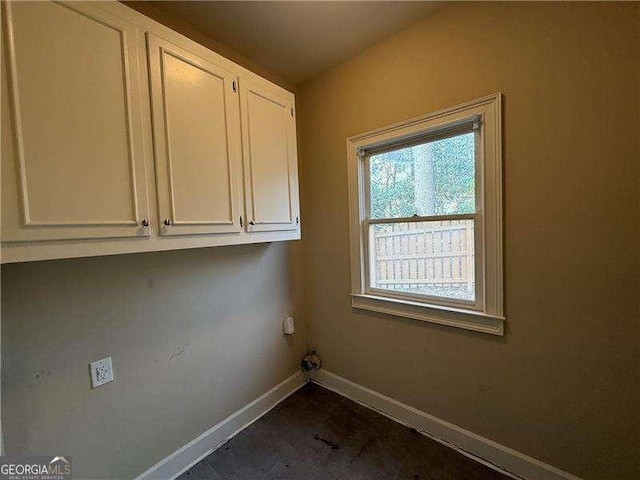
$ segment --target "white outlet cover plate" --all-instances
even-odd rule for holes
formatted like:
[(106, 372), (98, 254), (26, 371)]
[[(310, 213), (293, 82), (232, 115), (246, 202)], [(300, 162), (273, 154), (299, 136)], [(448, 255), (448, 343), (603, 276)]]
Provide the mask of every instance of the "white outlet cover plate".
[(110, 382), (114, 379), (111, 356), (103, 359), (90, 363), (90, 370), (91, 376), (92, 388), (96, 388)]

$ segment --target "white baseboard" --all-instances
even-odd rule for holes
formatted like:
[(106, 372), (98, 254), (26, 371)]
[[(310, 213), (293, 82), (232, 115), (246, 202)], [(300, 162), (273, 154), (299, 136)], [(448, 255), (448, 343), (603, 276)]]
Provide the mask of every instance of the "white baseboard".
[(210, 454), (231, 438), (267, 413), (277, 405), (304, 385), (307, 381), (307, 377), (300, 372), (296, 372), (279, 384), (244, 407), (223, 420), (202, 434), (168, 456), (138, 476), (135, 480), (164, 480), (175, 479), (191, 467)]
[(320, 385), (376, 411), (402, 424), (415, 429), (439, 442), (451, 447), (470, 457), (514, 478), (521, 478), (529, 480), (581, 480), (580, 478), (519, 452), (414, 408), (322, 369), (314, 372), (310, 375), (311, 380)]

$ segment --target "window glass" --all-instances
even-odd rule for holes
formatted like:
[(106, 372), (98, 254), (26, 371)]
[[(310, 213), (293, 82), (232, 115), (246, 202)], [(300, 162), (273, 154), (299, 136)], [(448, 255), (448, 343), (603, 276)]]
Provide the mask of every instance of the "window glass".
[(474, 249), (474, 220), (449, 220), (443, 221), (408, 222), (398, 223), (383, 223), (371, 225), (369, 245), (370, 259), (370, 284), (371, 288), (435, 297), (471, 301), (475, 300)]
[(378, 154), (374, 154), (369, 157), (370, 212), (373, 219), (410, 217), (416, 214), (420, 216), (475, 213), (475, 134), (471, 132)]

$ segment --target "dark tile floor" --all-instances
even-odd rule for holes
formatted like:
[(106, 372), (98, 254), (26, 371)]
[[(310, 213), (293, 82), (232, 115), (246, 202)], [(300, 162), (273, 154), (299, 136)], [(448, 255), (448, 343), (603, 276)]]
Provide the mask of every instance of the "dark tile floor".
[(331, 479), (348, 480), (506, 480), (507, 477), (371, 410), (315, 384), (309, 383), (266, 415), (181, 476), (178, 480), (194, 480), (198, 479), (217, 480), (225, 479), (232, 480), (327, 480)]

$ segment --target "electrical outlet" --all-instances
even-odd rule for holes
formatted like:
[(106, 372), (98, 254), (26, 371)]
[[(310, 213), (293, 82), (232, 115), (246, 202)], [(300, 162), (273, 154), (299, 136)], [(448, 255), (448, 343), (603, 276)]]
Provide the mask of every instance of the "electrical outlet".
[(90, 370), (91, 376), (92, 388), (96, 388), (106, 383), (113, 381), (114, 377), (113, 372), (111, 357), (108, 357), (103, 359), (90, 363)]

